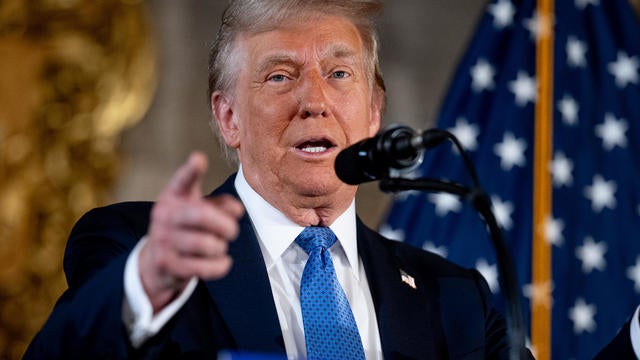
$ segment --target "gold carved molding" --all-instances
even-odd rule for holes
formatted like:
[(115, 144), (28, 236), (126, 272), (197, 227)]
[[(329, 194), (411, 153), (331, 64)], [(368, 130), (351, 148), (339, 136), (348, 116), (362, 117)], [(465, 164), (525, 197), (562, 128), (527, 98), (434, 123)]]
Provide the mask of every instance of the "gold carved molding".
[(0, 5), (0, 359), (19, 359), (27, 344), (46, 319), (55, 301), (67, 287), (62, 272), (62, 258), (67, 237), (73, 223), (88, 209), (104, 202), (119, 170), (118, 142), (121, 132), (138, 121), (148, 107), (155, 84), (155, 56), (143, 1), (129, 0), (1, 0)]

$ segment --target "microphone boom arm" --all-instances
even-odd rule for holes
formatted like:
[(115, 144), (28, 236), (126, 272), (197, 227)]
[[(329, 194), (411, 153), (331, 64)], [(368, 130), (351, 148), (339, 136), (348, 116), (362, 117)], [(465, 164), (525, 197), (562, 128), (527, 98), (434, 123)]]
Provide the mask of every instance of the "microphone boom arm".
[(507, 307), (507, 312), (506, 316), (510, 349), (509, 356), (511, 360), (517, 360), (526, 358), (525, 349), (524, 321), (522, 315), (522, 308), (518, 292), (518, 287), (515, 267), (494, 214), (491, 208), (491, 201), (485, 191), (481, 188), (475, 167), (464, 148), (455, 135), (448, 131), (440, 129), (428, 129), (412, 138), (411, 143), (415, 148), (430, 149), (442, 144), (445, 139), (449, 139), (461, 155), (465, 166), (473, 184), (473, 189), (453, 182), (426, 178), (416, 179), (392, 178), (382, 178), (379, 184), (381, 191), (388, 192), (394, 192), (404, 190), (418, 190), (436, 192), (443, 192), (459, 196), (462, 199), (470, 202), (472, 206), (480, 215), (487, 224), (493, 246), (496, 253), (500, 285), (505, 295)]
[(515, 268), (496, 219), (491, 208), (491, 203), (487, 194), (479, 186), (472, 189), (456, 183), (428, 178), (414, 179), (394, 178), (380, 179), (379, 188), (384, 192), (394, 192), (408, 190), (415, 190), (450, 193), (470, 202), (474, 209), (477, 210), (488, 226), (492, 243), (496, 252), (500, 285), (505, 295), (507, 306), (507, 312), (506, 316), (510, 349), (510, 360), (525, 359), (524, 324), (520, 299), (518, 293), (518, 288)]

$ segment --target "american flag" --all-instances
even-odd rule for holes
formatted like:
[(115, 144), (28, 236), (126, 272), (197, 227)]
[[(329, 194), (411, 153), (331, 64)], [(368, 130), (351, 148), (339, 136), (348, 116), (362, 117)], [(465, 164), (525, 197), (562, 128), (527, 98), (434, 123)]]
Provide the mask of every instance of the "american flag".
[[(439, 115), (437, 127), (454, 133), (468, 151), (478, 171), (480, 182), (492, 199), (493, 209), (515, 261), (527, 325), (533, 321), (529, 308), (533, 302), (545, 302), (550, 311), (551, 324), (547, 332), (551, 359), (591, 359), (616, 333), (640, 303), (640, 25), (628, 0), (556, 0), (553, 16), (540, 13), (534, 0), (495, 0), (488, 4), (472, 41), (458, 68)], [(484, 224), (471, 207), (454, 196), (443, 194), (404, 192), (397, 195), (380, 230), (388, 236), (440, 254), (464, 266), (477, 268), (486, 278), (500, 307), (504, 301), (498, 284), (496, 259)], [(550, 212), (539, 230), (551, 253), (551, 280), (547, 283), (532, 283), (534, 224), (533, 218), (534, 148), (542, 139), (535, 136), (535, 110), (541, 84), (536, 73), (536, 40), (550, 30), (553, 40), (553, 79), (551, 156), (546, 168), (550, 181)], [(460, 155), (451, 147), (441, 146), (428, 152), (415, 176), (447, 179), (471, 185)]]

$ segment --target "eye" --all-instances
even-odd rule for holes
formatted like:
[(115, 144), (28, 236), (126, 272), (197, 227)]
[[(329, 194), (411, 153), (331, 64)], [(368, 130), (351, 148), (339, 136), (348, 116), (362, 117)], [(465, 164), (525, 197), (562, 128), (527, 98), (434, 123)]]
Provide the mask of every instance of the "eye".
[(332, 78), (337, 79), (344, 79), (350, 77), (350, 75), (348, 72), (341, 70), (336, 70), (338, 71), (334, 71), (331, 75)]
[(273, 74), (267, 78), (267, 81), (274, 82), (283, 82), (288, 78), (283, 74)]

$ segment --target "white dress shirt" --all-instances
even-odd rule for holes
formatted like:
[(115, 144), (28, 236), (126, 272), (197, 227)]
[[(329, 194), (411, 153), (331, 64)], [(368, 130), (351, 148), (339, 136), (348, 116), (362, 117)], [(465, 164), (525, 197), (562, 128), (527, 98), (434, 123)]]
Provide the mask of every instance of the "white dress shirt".
[[(288, 359), (300, 359), (306, 357), (304, 330), (299, 297), (300, 281), (308, 256), (305, 251), (293, 241), (304, 228), (294, 223), (267, 202), (248, 185), (240, 168), (235, 180), (235, 187), (252, 222), (264, 258)], [(330, 227), (339, 240), (329, 249), (338, 279), (344, 290), (353, 312), (360, 334), (367, 359), (383, 359), (382, 349), (374, 307), (364, 268), (357, 252), (357, 242), (355, 204), (353, 201), (348, 210), (339, 216)], [(138, 272), (137, 259), (144, 238), (128, 258), (125, 270), (125, 299), (123, 309), (123, 318), (130, 332), (130, 337), (133, 345), (138, 346), (161, 329), (188, 299), (195, 289), (197, 279), (193, 278), (179, 297), (154, 316), (151, 305), (143, 289)]]
[[(240, 169), (235, 181), (236, 189), (251, 219), (260, 244), (270, 282), (287, 354), (290, 359), (300, 359), (306, 356), (305, 340), (299, 295), (301, 278), (308, 256), (304, 250), (295, 243), (295, 239), (305, 228), (295, 224), (267, 202), (248, 185)], [(344, 290), (354, 315), (360, 334), (367, 359), (382, 359), (382, 352), (375, 311), (364, 268), (357, 252), (357, 242), (355, 205), (352, 201), (350, 207), (329, 226), (339, 240), (329, 249), (339, 281)]]

